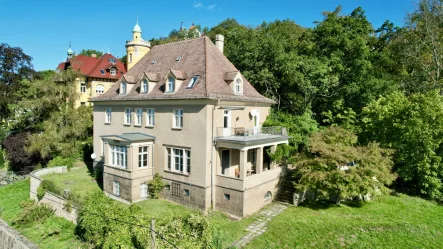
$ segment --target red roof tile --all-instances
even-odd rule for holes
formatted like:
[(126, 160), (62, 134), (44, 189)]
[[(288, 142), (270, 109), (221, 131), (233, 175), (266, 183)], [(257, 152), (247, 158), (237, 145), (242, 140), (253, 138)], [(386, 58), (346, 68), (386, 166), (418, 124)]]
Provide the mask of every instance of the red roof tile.
[[(126, 69), (123, 63), (111, 54), (105, 54), (98, 58), (81, 55), (76, 56), (72, 58), (65, 62), (60, 63), (56, 69), (62, 70), (66, 70), (70, 66), (75, 70), (79, 70), (81, 74), (91, 77), (100, 78), (113, 79), (118, 80), (122, 75), (126, 73)], [(110, 69), (114, 66), (117, 70), (116, 75), (110, 75)], [(110, 62), (115, 60), (115, 63)], [(104, 74), (100, 71), (103, 70)]]

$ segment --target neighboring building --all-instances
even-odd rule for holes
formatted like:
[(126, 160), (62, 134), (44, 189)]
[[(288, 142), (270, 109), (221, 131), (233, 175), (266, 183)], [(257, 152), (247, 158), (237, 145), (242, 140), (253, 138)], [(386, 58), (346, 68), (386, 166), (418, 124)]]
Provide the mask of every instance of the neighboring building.
[(130, 70), (142, 57), (148, 53), (151, 47), (151, 45), (149, 41), (144, 41), (141, 36), (142, 32), (141, 28), (138, 24), (138, 20), (137, 18), (137, 22), (133, 29), (133, 39), (131, 40), (126, 42), (127, 62), (127, 70)]
[(66, 61), (59, 64), (56, 70), (65, 70), (70, 67), (74, 70), (78, 70), (84, 77), (76, 79), (76, 87), (80, 95), (78, 100), (76, 100), (75, 106), (78, 107), (81, 105), (89, 105), (91, 98), (101, 95), (112, 87), (121, 77), (126, 71), (124, 64), (111, 54), (105, 54), (98, 58), (93, 54), (92, 56), (74, 55), (73, 51), (69, 48), (67, 53), (68, 57)]
[(136, 64), (106, 93), (93, 99), (94, 107), (94, 152), (96, 156), (95, 163), (104, 165), (103, 179), (105, 192), (130, 202), (135, 202), (148, 198), (147, 183), (155, 173), (161, 174), (166, 185), (162, 197), (190, 207), (206, 210), (213, 208), (238, 217), (243, 217), (256, 211), (272, 201), (277, 192), (281, 167), (272, 162), (267, 152), (274, 152), (278, 144), (289, 143), (285, 128), (279, 127), (266, 128), (262, 126), (274, 101), (259, 94), (244, 77), (222, 53), (223, 37), (218, 35), (216, 47), (207, 37), (198, 38), (164, 45), (155, 46)]

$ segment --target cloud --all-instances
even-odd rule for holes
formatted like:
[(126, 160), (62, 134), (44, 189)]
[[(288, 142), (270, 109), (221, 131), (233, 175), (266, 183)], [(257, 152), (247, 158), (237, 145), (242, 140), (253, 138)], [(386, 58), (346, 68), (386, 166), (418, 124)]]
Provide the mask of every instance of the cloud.
[(213, 10), (216, 6), (216, 4), (212, 4), (214, 5), (211, 5), (207, 7), (205, 7), (209, 10)]
[(194, 3), (193, 7), (196, 8), (203, 8), (204, 7), (202, 3)]

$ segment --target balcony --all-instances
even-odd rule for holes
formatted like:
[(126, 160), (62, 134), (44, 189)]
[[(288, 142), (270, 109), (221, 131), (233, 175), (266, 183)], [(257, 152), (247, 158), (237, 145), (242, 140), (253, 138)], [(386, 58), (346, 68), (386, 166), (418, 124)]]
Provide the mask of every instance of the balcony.
[(126, 41), (126, 46), (135, 45), (150, 47), (151, 45), (149, 41), (139, 40), (141, 41), (134, 41), (130, 40), (132, 41)]
[(276, 126), (274, 127), (255, 127), (251, 128), (237, 127), (227, 127), (229, 128), (219, 127), (217, 128), (216, 137), (216, 141), (222, 141), (238, 143), (249, 143), (258, 141), (279, 140), (283, 139), (287, 140), (289, 138), (285, 127)]

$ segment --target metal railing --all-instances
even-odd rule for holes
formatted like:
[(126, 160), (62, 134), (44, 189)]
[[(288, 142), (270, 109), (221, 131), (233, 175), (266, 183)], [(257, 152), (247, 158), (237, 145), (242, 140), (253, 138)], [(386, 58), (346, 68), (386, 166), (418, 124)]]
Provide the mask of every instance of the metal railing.
[(217, 139), (240, 140), (238, 141), (253, 140), (260, 139), (275, 136), (287, 136), (286, 127), (276, 126), (273, 127), (255, 127), (251, 128), (239, 127), (227, 127), (229, 128), (219, 127), (217, 128), (216, 137)]

